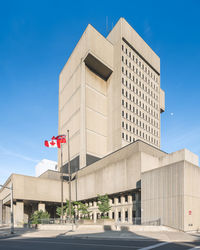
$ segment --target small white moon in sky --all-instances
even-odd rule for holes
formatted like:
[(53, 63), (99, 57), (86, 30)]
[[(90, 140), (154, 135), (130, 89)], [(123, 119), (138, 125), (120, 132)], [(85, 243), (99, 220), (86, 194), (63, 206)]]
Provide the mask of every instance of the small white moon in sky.
[(175, 115), (173, 114), (175, 113), (170, 113), (171, 116)]

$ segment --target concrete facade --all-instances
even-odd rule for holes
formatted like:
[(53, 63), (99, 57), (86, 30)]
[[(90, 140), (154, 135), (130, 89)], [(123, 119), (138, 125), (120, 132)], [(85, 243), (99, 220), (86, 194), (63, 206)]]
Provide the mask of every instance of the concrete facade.
[[(59, 81), (59, 126), (58, 130), (59, 134), (67, 134), (67, 130), (70, 129), (71, 162), (72, 170), (75, 171), (77, 167), (80, 169), (92, 163), (110, 153), (138, 139), (142, 140), (156, 147), (160, 148), (160, 115), (165, 109), (165, 103), (164, 92), (160, 87), (160, 59), (155, 53), (123, 18), (121, 18), (106, 38), (104, 37), (89, 24), (60, 74)], [(64, 164), (67, 165), (68, 158), (66, 144), (63, 151), (64, 157)], [(60, 167), (60, 153), (58, 153), (58, 162)]]
[[(198, 156), (185, 149), (181, 150), (171, 154), (166, 153), (141, 141), (136, 141), (106, 156), (100, 160), (86, 167), (79, 170), (77, 174), (77, 179), (72, 181), (72, 200), (78, 200), (89, 205), (89, 209), (91, 212), (91, 217), (95, 222), (101, 216), (97, 206), (97, 194), (101, 195), (108, 194), (110, 201), (111, 209), (108, 214), (109, 218), (122, 223), (135, 224), (159, 224), (171, 227), (185, 231), (198, 230), (200, 226), (200, 189), (198, 184), (200, 176), (200, 170), (198, 166)], [(29, 220), (32, 213), (36, 210), (41, 210), (50, 212), (52, 218), (56, 217), (52, 209), (61, 204), (60, 188), (61, 182), (57, 172), (48, 171), (38, 178), (13, 174), (4, 185), (9, 187), (12, 181), (14, 189), (14, 217), (16, 225), (21, 225)], [(9, 222), (10, 210), (10, 201), (9, 190), (2, 188), (0, 191), (0, 198), (2, 206), (2, 214), (3, 220)], [(64, 200), (68, 199), (68, 183), (64, 180)]]

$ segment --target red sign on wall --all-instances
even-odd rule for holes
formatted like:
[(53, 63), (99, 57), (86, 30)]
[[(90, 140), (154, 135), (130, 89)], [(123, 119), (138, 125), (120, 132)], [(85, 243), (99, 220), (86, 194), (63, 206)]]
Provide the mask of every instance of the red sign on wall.
[(192, 211), (190, 209), (189, 211), (189, 215), (192, 215)]

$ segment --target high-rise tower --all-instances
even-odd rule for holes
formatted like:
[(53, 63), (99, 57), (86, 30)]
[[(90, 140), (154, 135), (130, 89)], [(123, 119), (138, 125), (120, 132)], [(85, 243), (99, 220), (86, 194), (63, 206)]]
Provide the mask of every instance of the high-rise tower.
[[(165, 109), (165, 99), (164, 92), (160, 87), (160, 59), (128, 23), (122, 17), (120, 19), (106, 38), (104, 37), (89, 24), (60, 74), (59, 83), (59, 134), (67, 134), (67, 130), (70, 130), (71, 165), (73, 170), (83, 167), (90, 164), (108, 154), (138, 139), (142, 140), (158, 148), (160, 147), (160, 115)], [(67, 144), (64, 147), (64, 163), (67, 164)]]

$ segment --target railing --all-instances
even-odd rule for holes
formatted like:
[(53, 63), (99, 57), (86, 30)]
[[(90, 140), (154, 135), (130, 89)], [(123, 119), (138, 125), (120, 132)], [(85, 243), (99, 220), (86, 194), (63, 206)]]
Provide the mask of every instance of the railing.
[(141, 224), (143, 225), (149, 225), (160, 226), (161, 224), (161, 219), (160, 218), (158, 219), (152, 220), (150, 221), (146, 221)]
[[(71, 222), (75, 223), (78, 221), (73, 219), (74, 220), (70, 222), (70, 219), (68, 218), (64, 219), (56, 218), (49, 218), (47, 219), (38, 219), (37, 224), (58, 224), (56, 225), (61, 224), (70, 224)], [(34, 223), (30, 221), (29, 224), (33, 224)]]

